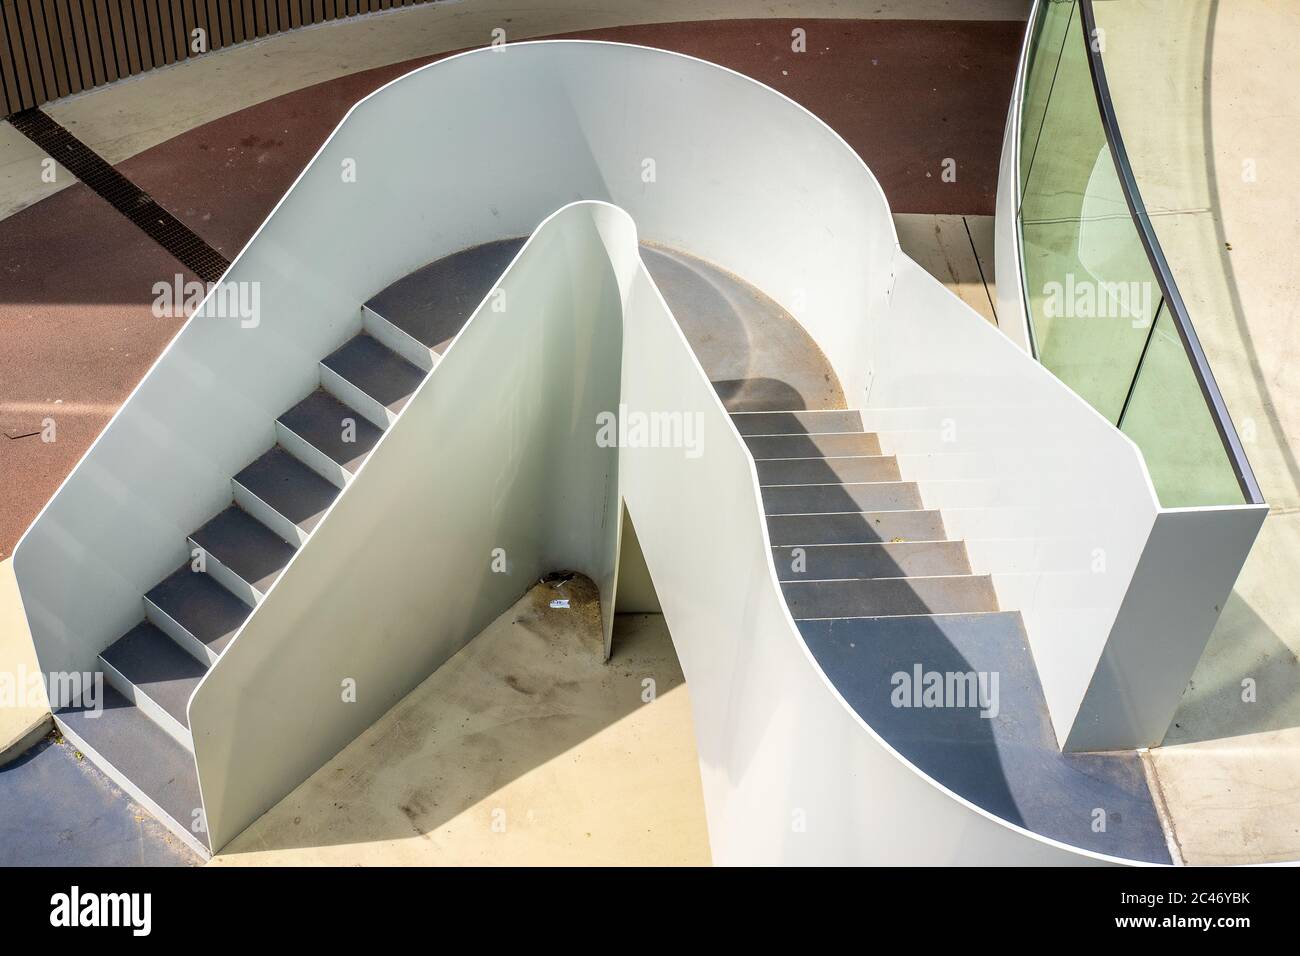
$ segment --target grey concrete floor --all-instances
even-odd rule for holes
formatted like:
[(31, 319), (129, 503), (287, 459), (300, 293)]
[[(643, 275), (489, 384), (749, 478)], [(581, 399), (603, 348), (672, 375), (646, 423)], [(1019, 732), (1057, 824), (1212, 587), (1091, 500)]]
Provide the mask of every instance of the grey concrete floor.
[[(617, 614), (610, 661), (606, 661), (595, 585), (580, 576), (560, 587), (540, 582), (365, 732), (225, 848), (211, 865), (708, 865), (710, 857), (689, 697), (662, 615)], [(567, 609), (549, 606), (557, 595), (570, 599)]]
[(146, 811), (134, 803), (101, 772), (60, 738), (48, 738), (0, 770), (0, 866), (192, 866), (202, 862)]
[(642, 259), (727, 409), (733, 412), (845, 408), (844, 395), (829, 362), (802, 326), (783, 308), (755, 287), (707, 262), (664, 246), (642, 243)]

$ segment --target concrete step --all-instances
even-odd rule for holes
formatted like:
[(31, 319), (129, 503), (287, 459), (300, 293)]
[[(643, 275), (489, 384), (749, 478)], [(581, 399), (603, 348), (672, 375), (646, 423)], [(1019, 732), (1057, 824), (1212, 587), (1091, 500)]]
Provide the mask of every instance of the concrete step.
[(742, 412), (732, 413), (731, 418), (741, 436), (790, 435), (824, 433), (863, 432), (862, 419), (858, 410), (810, 410), (775, 412)]
[(987, 612), (999, 610), (991, 579), (984, 575), (955, 575), (934, 577), (886, 578), (834, 581), (788, 582), (781, 585), (791, 614), (796, 620), (807, 619)]
[(109, 683), (177, 741), (192, 751), (193, 747), (186, 710), (189, 698), (208, 669), (147, 620), (133, 628), (107, 648), (100, 656), (100, 662)]
[(438, 354), (392, 322), (368, 306), (362, 306), (362, 322), (364, 330), (383, 345), (417, 367), (427, 372), (433, 369), (439, 358)]
[(55, 713), (55, 719), (68, 741), (137, 802), (161, 821), (181, 840), (205, 858), (210, 856), (204, 833), (192, 829), (202, 809), (193, 754), (112, 687), (105, 686), (100, 708), (63, 708)]
[(295, 553), (294, 548), (238, 506), (230, 506), (189, 537), (190, 547), (202, 549), (206, 556), (206, 571), (245, 603), (255, 604), (261, 600)]
[(846, 482), (871, 482), (898, 481), (901, 477), (898, 461), (892, 456), (857, 456), (843, 457), (796, 459), (767, 459), (755, 461), (760, 485), (792, 485)]
[(931, 510), (772, 516), (767, 517), (770, 541), (773, 546), (866, 543), (900, 541), (943, 541), (947, 538), (940, 512)]
[(522, 237), (496, 241), (437, 260), (392, 284), (364, 305), (434, 352), (440, 355), (475, 310), (491, 292), (496, 283), (526, 240)]
[(323, 387), (342, 402), (358, 410), (378, 427), (385, 428), (395, 420), (399, 412), (423, 381), (427, 373), (363, 332), (321, 361), (321, 382)]
[(873, 511), (922, 510), (923, 504), (918, 487), (914, 482), (893, 481), (887, 482), (768, 486), (761, 488), (766, 514), (771, 515), (822, 514)]
[(366, 418), (323, 390), (317, 390), (281, 416), (275, 424), (279, 444), (313, 470), (340, 488), (345, 486), (384, 433)]
[(187, 563), (146, 594), (144, 599), (146, 618), (163, 631), (199, 662), (210, 665), (215, 662), (251, 611), (250, 607), (219, 584), (208, 574), (193, 571)]
[(755, 460), (770, 459), (817, 459), (826, 457), (877, 456), (881, 454), (881, 447), (877, 435), (870, 433), (843, 433), (839, 434), (788, 435), (780, 436), (746, 436), (744, 440)]
[(234, 499), (238, 504), (281, 537), (292, 543), (302, 544), (339, 493), (339, 489), (278, 445), (253, 462), (233, 478)]
[(815, 545), (800, 547), (773, 547), (773, 558), (780, 580), (790, 582), (846, 579), (957, 575), (972, 573), (964, 542), (958, 541), (917, 542), (827, 545)]
[[(1059, 750), (1019, 612), (832, 619), (798, 622), (798, 628), (821, 669), (860, 717), (914, 765), (959, 795), (1005, 820), (1051, 838), (1098, 852), (1156, 863), (1170, 863), (1165, 836), (1153, 806), (1139, 755), (1133, 753), (1065, 754)], [(1105, 808), (1107, 825), (1101, 833), (1091, 826), (1094, 808)], [(942, 682), (943, 691), (926, 700), (926, 674)]]

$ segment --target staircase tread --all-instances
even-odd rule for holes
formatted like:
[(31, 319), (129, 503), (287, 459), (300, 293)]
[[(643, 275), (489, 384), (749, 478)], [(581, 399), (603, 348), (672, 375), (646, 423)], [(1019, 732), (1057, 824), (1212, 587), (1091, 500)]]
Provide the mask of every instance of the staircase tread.
[(766, 514), (771, 516), (786, 515), (851, 513), (867, 511), (924, 511), (918, 486), (915, 482), (901, 481), (880, 482), (830, 483), (794, 485), (762, 486), (761, 491)]
[(366, 333), (360, 333), (324, 359), (321, 364), (352, 384), (393, 413), (400, 411), (424, 379), (426, 373)]
[(251, 493), (305, 532), (310, 533), (338, 495), (338, 488), (277, 445), (261, 456), (236, 475), (234, 479)]
[(851, 434), (864, 432), (860, 412), (850, 409), (817, 409), (813, 410), (730, 412), (733, 423), (742, 436), (796, 435), (817, 433), (822, 434)]
[[(1058, 747), (1019, 612), (901, 616), (884, 618), (801, 621), (797, 627), (823, 672), (858, 715), (914, 765), (966, 799), (1012, 823), (1067, 843), (1114, 855), (1160, 863), (1170, 862), (1164, 834), (1152, 803), (1138, 753), (1063, 754)], [(925, 673), (996, 676), (996, 715), (982, 716), (978, 706), (916, 706), (914, 697), (897, 698), (902, 674), (914, 695), (916, 670)], [(1095, 807), (1106, 807), (1108, 827), (1097, 833), (1091, 825)]]
[(800, 580), (783, 582), (781, 587), (791, 614), (797, 620), (956, 613), (990, 612), (999, 610), (991, 579), (988, 575), (946, 575), (847, 579), (808, 581)]
[(261, 593), (266, 591), (283, 570), (296, 551), (293, 547), (240, 508), (232, 505), (189, 536), (194, 543)]
[(812, 459), (760, 459), (755, 462), (760, 484), (765, 487), (808, 485), (838, 483), (858, 483), (900, 481), (902, 476), (895, 456), (836, 456)]
[(831, 514), (767, 515), (770, 543), (774, 546), (802, 546), (826, 544), (873, 543), (900, 538), (904, 540), (942, 540), (946, 538), (941, 515), (937, 510), (924, 510), (847, 512)]
[(113, 688), (104, 684), (102, 708), (98, 713), (92, 708), (62, 708), (56, 712), (59, 719), (110, 767), (137, 787), (187, 831), (201, 803), (193, 754)]
[(526, 240), (522, 237), (490, 242), (462, 253), (437, 260), (393, 283), (366, 303), (368, 308), (436, 353), (441, 353), (488, 294)]
[[(381, 430), (357, 412), (324, 391), (319, 389), (277, 419), (282, 425), (350, 473), (355, 473), (383, 434)], [(349, 443), (343, 440), (343, 422), (348, 419), (355, 423), (355, 441)]]
[(878, 436), (871, 432), (841, 432), (837, 433), (806, 433), (779, 435), (743, 435), (743, 440), (755, 460), (785, 459), (790, 460), (842, 457), (881, 456), (881, 448)]
[(206, 672), (206, 668), (176, 644), (171, 638), (149, 622), (143, 622), (127, 632), (102, 653), (101, 658), (181, 724), (188, 728), (186, 708), (191, 695)]
[[(971, 570), (964, 542), (938, 540), (933, 541), (853, 543), (798, 546), (773, 546), (773, 557), (779, 578), (785, 582), (970, 574)], [(794, 571), (796, 564), (803, 570)], [(795, 556), (796, 547), (801, 553)]]
[(187, 562), (146, 594), (146, 598), (215, 654), (219, 655), (251, 612), (250, 608), (207, 574), (193, 571)]

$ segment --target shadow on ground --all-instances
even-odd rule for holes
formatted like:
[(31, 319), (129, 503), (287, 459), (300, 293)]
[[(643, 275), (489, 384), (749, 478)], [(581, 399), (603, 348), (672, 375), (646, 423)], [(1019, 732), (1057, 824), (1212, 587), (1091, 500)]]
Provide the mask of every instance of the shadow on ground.
[(672, 864), (709, 862), (697, 759), (682, 674), (659, 615), (619, 615), (611, 660), (605, 663), (596, 587), (583, 577), (560, 584), (540, 583), (368, 730), (224, 849), (217, 865), (288, 863), (485, 864)]

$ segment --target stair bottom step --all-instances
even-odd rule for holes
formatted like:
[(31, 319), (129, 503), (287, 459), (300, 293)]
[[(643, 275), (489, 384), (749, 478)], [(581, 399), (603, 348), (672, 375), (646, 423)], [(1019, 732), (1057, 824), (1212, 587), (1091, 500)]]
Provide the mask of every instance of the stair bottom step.
[[(1019, 612), (802, 621), (797, 626), (820, 667), (857, 714), (915, 766), (963, 797), (1007, 821), (1074, 846), (1153, 863), (1170, 863), (1164, 836), (1137, 754), (1066, 754), (1060, 753)], [(1091, 825), (1098, 807), (1106, 808), (1108, 827), (1098, 834)]]
[(952, 576), (794, 582), (783, 582), (782, 589), (791, 614), (795, 619), (856, 618), (956, 613), (994, 612), (999, 609), (990, 577), (979, 575), (952, 575)]
[(190, 829), (202, 809), (193, 755), (113, 688), (104, 685), (102, 709), (62, 708), (54, 715), (64, 735), (108, 776), (154, 815), (188, 846), (205, 858), (210, 856), (204, 835)]

